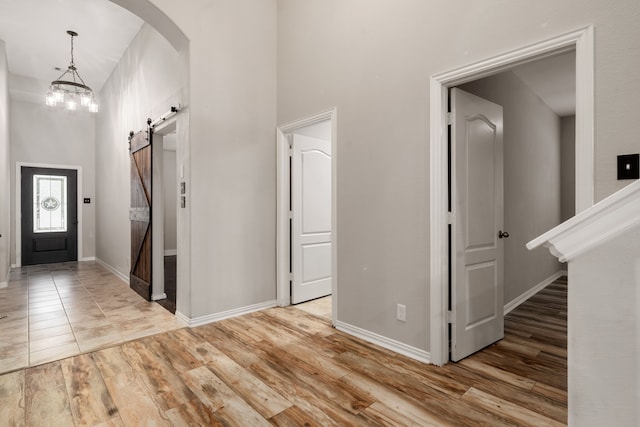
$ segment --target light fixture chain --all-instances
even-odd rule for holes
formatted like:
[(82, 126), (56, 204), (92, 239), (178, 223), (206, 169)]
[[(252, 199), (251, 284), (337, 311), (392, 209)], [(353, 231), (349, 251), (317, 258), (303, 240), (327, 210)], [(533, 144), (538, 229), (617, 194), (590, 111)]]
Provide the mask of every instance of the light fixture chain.
[(72, 71), (72, 77), (74, 82), (76, 82), (76, 75), (77, 73), (74, 61), (74, 36), (75, 35), (71, 34), (71, 52), (70, 50), (71, 56), (71, 60), (70, 67), (69, 67)]

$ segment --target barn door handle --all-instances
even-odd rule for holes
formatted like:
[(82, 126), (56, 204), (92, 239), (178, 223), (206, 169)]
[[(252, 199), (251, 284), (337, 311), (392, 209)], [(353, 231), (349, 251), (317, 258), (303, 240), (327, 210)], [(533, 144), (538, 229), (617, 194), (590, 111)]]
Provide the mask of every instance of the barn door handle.
[(498, 237), (501, 239), (503, 238), (507, 238), (509, 237), (509, 233), (505, 231), (504, 233), (501, 229), (498, 233)]

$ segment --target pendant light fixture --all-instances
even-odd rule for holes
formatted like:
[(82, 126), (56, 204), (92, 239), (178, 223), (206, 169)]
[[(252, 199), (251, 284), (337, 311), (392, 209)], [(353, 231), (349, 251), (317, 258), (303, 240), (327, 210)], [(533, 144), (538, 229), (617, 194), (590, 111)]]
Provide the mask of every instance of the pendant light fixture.
[(74, 57), (73, 38), (79, 36), (77, 32), (68, 29), (67, 33), (71, 38), (71, 61), (66, 71), (50, 84), (45, 100), (46, 106), (63, 106), (70, 110), (76, 110), (82, 107), (93, 113), (98, 112), (98, 106), (93, 92), (91, 88), (85, 84), (84, 80), (80, 77), (74, 62)]

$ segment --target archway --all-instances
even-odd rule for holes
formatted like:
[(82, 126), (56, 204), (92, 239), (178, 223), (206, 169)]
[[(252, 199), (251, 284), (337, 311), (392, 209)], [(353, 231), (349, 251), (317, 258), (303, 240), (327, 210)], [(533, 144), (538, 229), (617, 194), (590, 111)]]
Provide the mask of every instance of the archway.
[[(152, 120), (169, 109), (180, 104), (181, 110), (175, 119), (176, 135), (176, 150), (175, 154), (179, 181), (186, 182), (189, 189), (190, 154), (189, 131), (189, 61), (189, 40), (177, 24), (163, 11), (150, 0), (108, 0), (129, 11), (143, 20), (168, 42), (171, 47), (176, 51), (178, 56), (180, 81), (178, 85), (180, 93), (167, 99), (160, 97), (157, 104), (146, 114), (150, 114)], [(190, 261), (190, 234), (189, 217), (190, 203), (184, 208), (179, 208), (176, 216), (177, 224), (177, 253), (179, 254), (176, 268), (178, 288), (176, 306), (178, 317), (184, 317), (190, 313), (190, 273), (189, 269)], [(147, 116), (143, 117), (134, 114), (135, 121), (127, 124), (133, 128), (125, 130), (138, 131), (144, 127)]]

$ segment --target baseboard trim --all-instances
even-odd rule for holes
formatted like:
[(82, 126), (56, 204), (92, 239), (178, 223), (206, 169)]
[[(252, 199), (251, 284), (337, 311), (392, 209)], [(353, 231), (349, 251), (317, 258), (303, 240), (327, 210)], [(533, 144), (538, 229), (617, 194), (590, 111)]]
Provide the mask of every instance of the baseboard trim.
[(395, 352), (425, 363), (431, 363), (431, 356), (429, 352), (414, 347), (406, 344), (372, 332), (340, 321), (336, 321), (335, 328), (341, 331)]
[(177, 249), (167, 249), (169, 250), (164, 250), (164, 256), (177, 256)]
[(10, 276), (10, 271), (7, 271), (6, 277), (5, 277), (3, 281), (0, 281), (0, 288), (3, 288), (8, 287)]
[(190, 321), (190, 318), (181, 312), (177, 310), (175, 312), (175, 317), (184, 323), (188, 326), (190, 326), (192, 325), (189, 325)]
[(283, 299), (278, 301), (278, 306), (281, 307), (285, 307), (291, 305), (291, 299), (288, 295), (285, 299), (284, 297)]
[(566, 270), (560, 270), (542, 281), (524, 293), (514, 299), (508, 303), (504, 307), (504, 313), (505, 315), (512, 311), (527, 300), (553, 282), (559, 278), (563, 276), (568, 274)]
[(265, 302), (243, 307), (213, 314), (191, 318), (178, 311), (175, 314), (177, 318), (184, 322), (190, 327), (200, 326), (229, 318), (235, 317), (266, 309), (272, 308), (277, 306), (276, 300), (273, 300)]
[(129, 284), (129, 277), (122, 273), (120, 271), (113, 267), (109, 264), (98, 258), (94, 260), (100, 265), (115, 275), (123, 281), (128, 284)]
[(92, 257), (84, 257), (80, 259), (80, 262), (85, 262), (96, 261), (96, 257), (94, 256)]
[(12, 268), (17, 268), (17, 264), (11, 264), (11, 268), (14, 269)]

